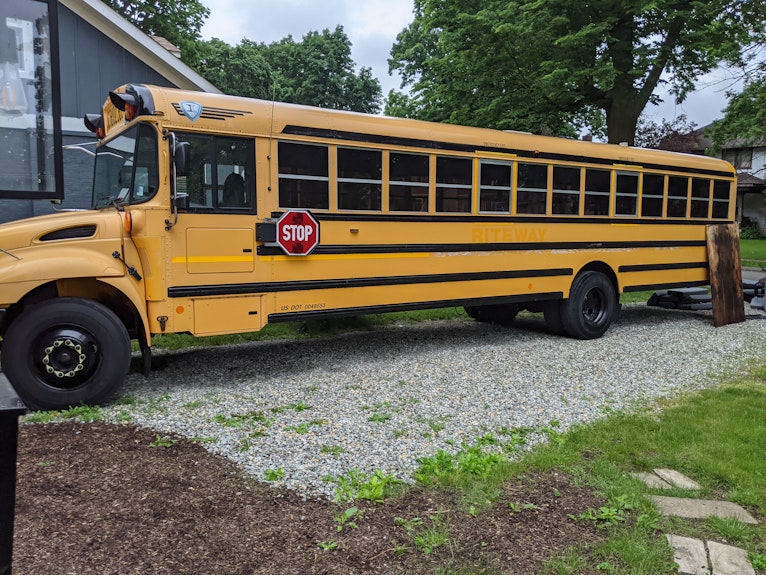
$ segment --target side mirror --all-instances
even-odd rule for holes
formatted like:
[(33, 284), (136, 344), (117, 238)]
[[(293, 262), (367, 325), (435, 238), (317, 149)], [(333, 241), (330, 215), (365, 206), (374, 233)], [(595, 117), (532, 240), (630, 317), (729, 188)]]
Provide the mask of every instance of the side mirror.
[(180, 176), (188, 176), (190, 159), (190, 146), (189, 142), (177, 142), (175, 146), (174, 157), (174, 163), (176, 170), (176, 174)]

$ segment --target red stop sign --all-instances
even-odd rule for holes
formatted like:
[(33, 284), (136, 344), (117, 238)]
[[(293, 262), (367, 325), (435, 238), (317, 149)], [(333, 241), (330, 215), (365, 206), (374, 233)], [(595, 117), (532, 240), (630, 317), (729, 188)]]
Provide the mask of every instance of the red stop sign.
[(277, 242), (287, 255), (308, 255), (319, 243), (319, 225), (315, 218), (306, 210), (289, 210), (280, 217), (276, 224)]

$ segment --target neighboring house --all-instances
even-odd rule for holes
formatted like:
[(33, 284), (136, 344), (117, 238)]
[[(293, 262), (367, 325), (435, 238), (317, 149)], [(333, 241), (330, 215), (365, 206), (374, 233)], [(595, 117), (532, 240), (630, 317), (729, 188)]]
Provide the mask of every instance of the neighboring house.
[[(90, 205), (95, 136), (84, 127), (83, 116), (87, 113), (99, 113), (109, 91), (125, 83), (148, 83), (201, 91), (220, 92), (215, 87), (181, 61), (175, 47), (163, 39), (152, 39), (108, 7), (100, 0), (58, 0), (58, 34), (50, 33), (51, 38), (59, 38), (58, 46), (60, 77), (60, 120), (61, 129), (63, 148), (63, 178), (56, 181), (54, 194), (63, 197), (62, 208), (84, 208)], [(18, 62), (20, 70), (24, 65), (24, 46), (29, 46), (27, 59), (39, 67), (39, 56), (33, 54), (32, 45), (41, 44), (37, 37), (27, 40), (19, 36), (27, 29), (34, 34), (36, 20), (28, 15), (39, 7), (51, 7), (56, 0), (1, 0), (0, 21), (8, 38), (3, 44), (14, 47), (4, 49), (13, 53), (18, 46), (19, 57), (12, 53), (8, 59)], [(25, 199), (0, 199), (0, 222), (53, 212), (50, 200), (30, 199), (35, 194), (27, 192)], [(22, 134), (30, 132), (14, 128), (27, 117), (27, 124), (35, 124), (35, 104), (30, 101), (27, 112), (20, 112), (0, 118), (0, 145), (7, 158), (17, 146), (8, 142), (24, 142)], [(27, 99), (35, 99), (35, 77), (22, 75), (21, 79), (26, 85)], [(35, 155), (35, 146), (27, 142), (16, 163), (26, 161), (34, 169), (36, 160), (26, 160), (22, 156)], [(4, 198), (13, 198), (6, 185)]]
[(763, 193), (766, 188), (766, 142), (761, 142), (754, 145), (747, 145), (742, 141), (734, 141), (726, 144), (721, 153), (721, 157), (733, 164), (738, 173), (737, 198), (737, 221), (744, 223), (752, 222), (757, 225), (762, 234), (766, 234), (766, 204)]

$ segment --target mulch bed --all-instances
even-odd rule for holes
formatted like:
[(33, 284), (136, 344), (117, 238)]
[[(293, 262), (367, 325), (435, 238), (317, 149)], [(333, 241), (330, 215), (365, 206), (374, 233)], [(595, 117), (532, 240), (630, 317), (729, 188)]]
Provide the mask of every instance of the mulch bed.
[[(304, 500), (291, 491), (275, 489), (247, 478), (233, 462), (207, 452), (201, 446), (179, 437), (171, 447), (149, 447), (157, 435), (151, 431), (126, 425), (68, 423), (22, 425), (20, 429), (13, 573), (17, 575), (76, 574), (284, 574), (429, 574), (442, 565), (473, 572), (537, 574), (546, 560), (561, 553), (570, 546), (595, 542), (603, 536), (590, 522), (576, 522), (568, 517), (603, 504), (591, 491), (576, 487), (566, 475), (554, 472), (523, 477), (505, 486), (494, 507), (473, 516), (460, 508), (450, 491), (414, 488), (383, 503), (355, 502), (364, 515), (355, 519), (358, 529), (347, 527), (338, 533), (335, 518), (350, 506), (323, 500)], [(417, 547), (401, 522), (420, 518), (426, 528), (435, 518), (449, 527), (450, 541), (427, 552)], [(508, 505), (517, 503), (535, 505), (514, 513)], [(322, 550), (317, 543), (338, 542), (334, 550)]]

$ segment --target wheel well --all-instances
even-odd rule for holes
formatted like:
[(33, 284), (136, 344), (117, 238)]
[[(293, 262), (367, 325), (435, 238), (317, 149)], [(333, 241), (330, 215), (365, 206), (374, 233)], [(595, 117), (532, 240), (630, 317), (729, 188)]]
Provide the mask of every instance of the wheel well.
[(608, 264), (600, 261), (595, 261), (589, 263), (579, 270), (578, 274), (587, 271), (595, 271), (603, 274), (609, 279), (613, 286), (616, 294), (619, 294), (619, 286), (616, 274)]
[(141, 318), (131, 301), (121, 292), (112, 286), (92, 278), (79, 278), (54, 281), (39, 286), (24, 296), (20, 301), (9, 308), (9, 315), (2, 328), (7, 329), (16, 317), (21, 314), (26, 307), (57, 297), (78, 297), (97, 301), (107, 307), (114, 312), (127, 329), (131, 339), (142, 338), (144, 333)]

